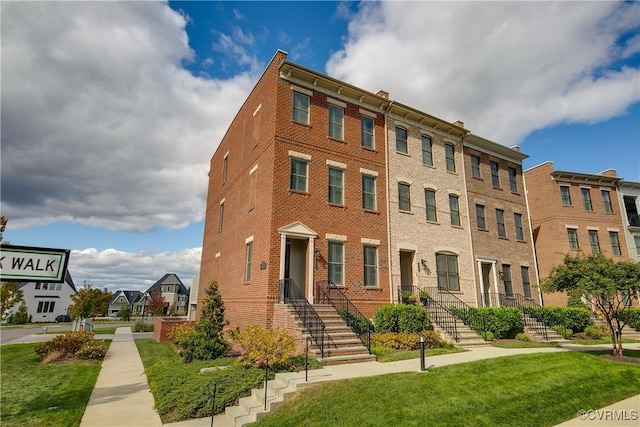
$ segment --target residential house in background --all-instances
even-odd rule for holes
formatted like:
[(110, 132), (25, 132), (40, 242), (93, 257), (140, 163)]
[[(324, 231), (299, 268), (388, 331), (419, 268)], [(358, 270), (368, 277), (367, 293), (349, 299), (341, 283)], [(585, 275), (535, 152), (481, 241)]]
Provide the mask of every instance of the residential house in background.
[(145, 314), (145, 309), (148, 304), (152, 294), (157, 290), (164, 299), (165, 306), (164, 311), (164, 315), (173, 314), (186, 316), (187, 312), (189, 297), (189, 291), (175, 273), (166, 274), (140, 295), (139, 299), (133, 304), (132, 315), (141, 315)]
[[(613, 169), (596, 174), (554, 170), (553, 162), (546, 162), (525, 171), (526, 186), (540, 279), (547, 277), (554, 266), (561, 264), (566, 254), (576, 255), (583, 251), (587, 253), (598, 252), (617, 261), (630, 259), (626, 234), (617, 187), (621, 180)], [(566, 293), (543, 293), (544, 306), (566, 306), (568, 299)]]
[(464, 139), (463, 152), (471, 238), (473, 247), (473, 255), (477, 302), (477, 306), (501, 306), (501, 299), (519, 297), (530, 302), (541, 304), (535, 254), (523, 177), (522, 162), (528, 156), (515, 147), (510, 148), (470, 133)]
[(618, 182), (618, 189), (619, 203), (622, 208), (622, 218), (624, 231), (627, 241), (630, 258), (636, 262), (640, 262), (640, 182), (626, 181), (622, 180)]
[(120, 317), (120, 310), (125, 306), (129, 306), (129, 311), (130, 315), (134, 315), (133, 311), (134, 305), (142, 296), (142, 292), (138, 291), (119, 290), (114, 292), (113, 296), (110, 301), (108, 311), (108, 315), (111, 317)]
[[(23, 293), (23, 299), (27, 307), (28, 316), (30, 322), (55, 322), (58, 315), (69, 315), (69, 308), (73, 303), (72, 297), (77, 291), (75, 285), (69, 272), (67, 270), (64, 282), (45, 283), (43, 282), (23, 282), (19, 288)], [(18, 310), (20, 304), (17, 304), (8, 310), (9, 317)]]

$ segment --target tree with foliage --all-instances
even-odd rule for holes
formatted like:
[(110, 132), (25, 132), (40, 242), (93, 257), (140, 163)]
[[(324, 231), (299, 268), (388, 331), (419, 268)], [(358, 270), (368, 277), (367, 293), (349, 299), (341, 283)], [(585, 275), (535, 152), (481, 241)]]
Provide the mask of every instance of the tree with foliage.
[(148, 304), (145, 307), (145, 313), (150, 314), (156, 316), (161, 316), (164, 314), (165, 304), (165, 299), (161, 294), (159, 288), (154, 288), (151, 293)]
[(575, 256), (565, 255), (563, 264), (555, 266), (548, 277), (542, 281), (541, 288), (546, 292), (565, 291), (575, 295), (582, 295), (593, 304), (607, 323), (612, 341), (613, 349), (613, 355), (622, 355), (622, 330), (626, 324), (627, 313), (631, 308), (631, 302), (637, 297), (637, 293), (640, 289), (640, 264), (630, 261), (623, 261), (617, 262), (606, 257), (601, 254), (593, 254), (586, 256)]
[(0, 315), (4, 318), (9, 310), (17, 304), (23, 301), (23, 291), (19, 289), (20, 284), (16, 282), (0, 282)]
[(77, 293), (71, 296), (74, 303), (70, 306), (70, 316), (73, 318), (85, 318), (97, 316), (105, 316), (107, 315), (109, 303), (112, 297), (112, 293), (105, 289), (101, 291), (88, 285), (79, 290)]
[(24, 301), (23, 300), (20, 306), (16, 312), (11, 320), (11, 323), (16, 324), (26, 324), (28, 321), (28, 312), (27, 307)]
[(2, 242), (3, 236), (3, 234), (6, 228), (6, 225), (8, 221), (5, 216), (1, 216), (0, 219), (0, 242)]
[(185, 363), (189, 363), (193, 360), (212, 360), (223, 356), (227, 350), (229, 345), (224, 337), (223, 328), (229, 324), (224, 319), (224, 304), (215, 281), (211, 281), (207, 290), (207, 297), (203, 303), (200, 319), (196, 323), (192, 331), (185, 331), (176, 342), (181, 348), (180, 354), (183, 358)]
[(129, 304), (126, 304), (122, 305), (119, 311), (119, 316), (121, 320), (125, 321), (129, 321), (131, 313), (131, 307)]

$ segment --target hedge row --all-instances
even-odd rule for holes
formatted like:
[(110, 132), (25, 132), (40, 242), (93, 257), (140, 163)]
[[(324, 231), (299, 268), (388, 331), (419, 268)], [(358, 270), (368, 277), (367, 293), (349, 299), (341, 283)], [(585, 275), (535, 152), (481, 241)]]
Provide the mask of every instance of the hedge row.
[(387, 304), (378, 308), (375, 312), (373, 318), (376, 333), (414, 333), (432, 329), (431, 323), (427, 312), (424, 308), (416, 305), (398, 304)]

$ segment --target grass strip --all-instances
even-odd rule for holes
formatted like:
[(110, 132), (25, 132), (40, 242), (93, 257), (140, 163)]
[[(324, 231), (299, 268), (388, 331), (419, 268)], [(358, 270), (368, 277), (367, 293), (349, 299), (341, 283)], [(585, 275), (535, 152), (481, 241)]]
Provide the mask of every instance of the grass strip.
[(47, 427), (52, 426), (75, 427), (79, 425), (99, 373), (101, 361), (87, 360), (74, 360), (43, 365), (34, 351), (36, 343), (3, 345), (0, 357), (0, 381), (1, 387), (0, 406), (2, 410), (2, 427)]
[(582, 352), (559, 352), (511, 356), (431, 369), (428, 373), (404, 373), (329, 382), (307, 388), (253, 425), (260, 427), (270, 426), (359, 427), (400, 425), (407, 426), (552, 426), (577, 416), (577, 410), (597, 409), (637, 394), (640, 389), (640, 364), (615, 362)]

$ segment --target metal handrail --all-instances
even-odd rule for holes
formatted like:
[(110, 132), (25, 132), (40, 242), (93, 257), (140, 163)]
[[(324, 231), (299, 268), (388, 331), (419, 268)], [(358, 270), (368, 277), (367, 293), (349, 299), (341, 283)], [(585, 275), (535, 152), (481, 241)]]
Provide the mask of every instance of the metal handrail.
[(289, 278), (279, 280), (279, 290), (280, 302), (291, 305), (302, 322), (304, 327), (311, 336), (314, 342), (320, 351), (322, 357), (324, 357), (325, 325), (324, 323), (311, 304), (309, 303), (304, 294), (296, 284), (294, 280)]
[(550, 326), (544, 308), (533, 299), (520, 294), (502, 294), (500, 293), (495, 295), (500, 306), (518, 308), (522, 314), (523, 319), (525, 326), (542, 336), (544, 341), (548, 341), (547, 327)]
[(447, 307), (449, 313), (450, 313), (458, 318), (473, 330), (481, 335), (486, 341), (486, 332), (487, 332), (485, 319), (483, 315), (463, 301), (454, 294), (449, 291), (449, 290), (437, 287), (422, 287), (419, 291), (428, 293), (429, 297), (443, 306)]
[(318, 302), (331, 304), (341, 316), (345, 322), (353, 331), (363, 343), (369, 352), (371, 347), (371, 338), (372, 326), (370, 322), (357, 308), (341, 290), (331, 281), (320, 281), (316, 283), (316, 297)]

